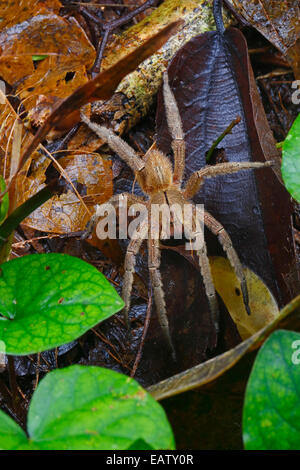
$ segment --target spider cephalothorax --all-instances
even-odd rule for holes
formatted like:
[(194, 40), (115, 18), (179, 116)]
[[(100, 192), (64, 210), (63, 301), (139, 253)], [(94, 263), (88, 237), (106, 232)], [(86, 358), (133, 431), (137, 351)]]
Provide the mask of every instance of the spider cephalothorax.
[[(168, 126), (172, 137), (172, 147), (174, 155), (174, 170), (168, 157), (156, 149), (155, 145), (150, 148), (143, 158), (137, 155), (134, 150), (111, 130), (92, 122), (83, 113), (82, 120), (126, 162), (132, 169), (141, 188), (148, 197), (148, 200), (131, 194), (126, 194), (129, 204), (140, 203), (146, 206), (147, 214), (151, 213), (151, 208), (155, 204), (177, 205), (183, 209), (185, 204), (190, 204), (193, 197), (198, 191), (205, 178), (223, 174), (227, 174), (250, 169), (271, 166), (273, 162), (260, 163), (256, 162), (237, 162), (223, 163), (205, 167), (191, 175), (183, 189), (182, 182), (184, 170), (185, 152), (184, 134), (180, 117), (175, 98), (169, 86), (167, 73), (164, 73), (164, 98)], [(132, 237), (129, 243), (125, 260), (125, 271), (122, 295), (125, 303), (124, 314), (127, 322), (131, 295), (136, 256), (144, 239), (148, 238), (148, 264), (158, 317), (170, 345), (173, 351), (172, 341), (170, 337), (163, 286), (159, 269), (160, 265), (160, 250), (159, 237), (154, 238), (150, 230), (147, 216), (140, 222), (138, 237)], [(240, 282), (246, 312), (250, 314), (247, 286), (241, 262), (224, 227), (208, 212), (204, 210), (204, 223), (213, 234), (217, 236)], [(205, 242), (197, 252), (197, 256), (212, 316), (216, 328), (218, 331), (218, 303), (212, 277)], [(119, 196), (115, 196), (110, 200), (113, 204), (119, 201)], [(193, 221), (196, 225), (197, 211), (193, 210)]]

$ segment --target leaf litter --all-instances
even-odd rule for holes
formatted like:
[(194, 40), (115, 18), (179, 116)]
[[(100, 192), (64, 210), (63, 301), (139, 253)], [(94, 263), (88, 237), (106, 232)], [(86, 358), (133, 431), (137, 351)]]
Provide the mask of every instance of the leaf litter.
[[(202, 362), (205, 369), (207, 359), (212, 355), (216, 355), (216, 362), (222, 352), (240, 346), (242, 351), (241, 336), (246, 337), (247, 333), (239, 331), (222, 305), (224, 339), (217, 350), (210, 352), (211, 336), (211, 326), (207, 304), (198, 300), (205, 298), (197, 271), (189, 260), (182, 260), (181, 256), (168, 250), (163, 251), (163, 277), (167, 287), (167, 301), (170, 306), (171, 317), (175, 320), (173, 326), (178, 335), (176, 340), (181, 362), (174, 367), (163, 352), (164, 344), (158, 328), (156, 317), (152, 317), (144, 346), (141, 360), (138, 366), (136, 375), (139, 381), (144, 385), (157, 383), (166, 377), (176, 374)], [(20, 76), (19, 82), (10, 82), (14, 90), (24, 101), (25, 108), (28, 112), (29, 122), (35, 126), (42, 126), (31, 148), (32, 141), (26, 127), (23, 131), (22, 146), (22, 156), (28, 157), (46, 135), (50, 128), (58, 123), (59, 119), (51, 122), (51, 126), (47, 128), (47, 121), (58, 107), (57, 116), (64, 110), (75, 110), (76, 97), (73, 102), (67, 98), (78, 86), (87, 83), (87, 72), (94, 50), (86, 35), (81, 31), (88, 45), (87, 50), (91, 46), (91, 55), (85, 54), (86, 62), (78, 71), (71, 67), (71, 61), (64, 63), (64, 59), (55, 55), (49, 55), (38, 61), (28, 57), (18, 57), (24, 65), (24, 70), (30, 70), (27, 75)], [(142, 258), (138, 264), (137, 277), (142, 282), (137, 287), (132, 316), (134, 322), (130, 341), (126, 338), (120, 316), (103, 323), (97, 329), (106, 342), (95, 341), (95, 336), (90, 332), (82, 340), (89, 350), (85, 359), (81, 357), (80, 363), (103, 365), (125, 372), (134, 359), (143, 328), (143, 320), (146, 308), (143, 298), (147, 297), (147, 278)], [(88, 204), (98, 196), (96, 185), (92, 181), (88, 189), (85, 167), (86, 163), (90, 169), (97, 159), (95, 175), (92, 171), (92, 180), (100, 168), (101, 190), (103, 201), (112, 191), (112, 173), (106, 156), (95, 157), (94, 153), (86, 154), (86, 148), (80, 155), (80, 147), (86, 135), (81, 127), (82, 136), (76, 151), (60, 158), (59, 162), (67, 173)], [(57, 223), (57, 233), (62, 233), (65, 228), (72, 229), (84, 225), (87, 215), (75, 198), (73, 190), (69, 189), (61, 202), (52, 202), (48, 210), (54, 212), (46, 223), (45, 213), (38, 216), (35, 228), (51, 232), (50, 224)], [(39, 185), (44, 183), (46, 169), (50, 164), (36, 152), (23, 167), (26, 158), (21, 161), (23, 169), (18, 186), (24, 196), (24, 189), (35, 191)], [(267, 321), (273, 318), (273, 325), (277, 324), (275, 318), (278, 314), (278, 309), (272, 295), (264, 283), (258, 280), (256, 285), (270, 294), (256, 294), (258, 298), (262, 295), (264, 299), (269, 296), (268, 307), (270, 311)], [(59, 2), (33, 2), (36, 8), (32, 17), (41, 15), (39, 8), (47, 8), (47, 13), (52, 19), (59, 14)], [(114, 190), (119, 191), (132, 185), (132, 175), (127, 175), (122, 166), (118, 173), (123, 177), (114, 181)], [(120, 285), (122, 272), (120, 268), (104, 264), (102, 269), (116, 285)], [(7, 111), (1, 119), (2, 129), (6, 132), (7, 154), (11, 154), (9, 139), (9, 132), (12, 124), (8, 121), (16, 119)], [(218, 269), (222, 271), (220, 277), (216, 273), (216, 285), (220, 279), (228, 279), (228, 287), (233, 280), (232, 275), (220, 259)], [(219, 292), (230, 313), (237, 307), (230, 307), (229, 295), (221, 282)], [(61, 68), (61, 75), (50, 75), (48, 89), (47, 78), (47, 68), (50, 64)], [(98, 263), (97, 254), (90, 249), (86, 249), (92, 263)], [(6, 23), (2, 22), (1, 27), (14, 28), (14, 20), (5, 19)], [(75, 208), (59, 219), (63, 206), (69, 206)], [(22, 11), (17, 20), (21, 23), (31, 18)], [(78, 357), (79, 347), (77, 343), (71, 350), (73, 357)], [(293, 251), (289, 251), (289, 256), (286, 262), (287, 269), (290, 269), (289, 261), (293, 262)], [(65, 132), (63, 128), (70, 128), (70, 124), (61, 120), (61, 135)], [(32, 56), (44, 56), (45, 49), (39, 48)], [(61, 365), (70, 355), (70, 350), (60, 357)], [(288, 286), (293, 274), (287, 271), (285, 283)], [(57, 99), (67, 97), (65, 109)], [(117, 115), (120, 100), (116, 100), (114, 116)], [(258, 137), (261, 146), (265, 146), (264, 135)], [(220, 377), (228, 369), (228, 365), (220, 369)], [(79, 101), (86, 98), (85, 93), (77, 95)], [(261, 329), (263, 322), (249, 329), (253, 332), (252, 328)], [(263, 149), (267, 155), (273, 144), (271, 140), (268, 150)], [(256, 276), (257, 271), (254, 267), (255, 274), (249, 271), (249, 276)], [(291, 238), (290, 234), (286, 242), (290, 247)], [(9, 57), (3, 59), (4, 64), (9, 63)], [(268, 126), (264, 122), (263, 129), (268, 132)], [(88, 150), (93, 153), (96, 147), (91, 146)], [(74, 20), (73, 25), (80, 28), (79, 23)], [(131, 133), (137, 143), (137, 134)], [(203, 383), (197, 382), (195, 386), (199, 387)], [(172, 384), (170, 388), (176, 391), (176, 387)], [(68, 220), (71, 214), (75, 221)], [(33, 51), (28, 46), (28, 54)], [(112, 100), (121, 95), (113, 95)], [(286, 298), (293, 295), (285, 293)], [(55, 80), (58, 86), (55, 92)], [(34, 222), (27, 220), (28, 225)], [(103, 184), (103, 176), (107, 184)], [(264, 192), (260, 189), (260, 196)], [(288, 223), (288, 230), (292, 229)], [(3, 1), (2, 12), (5, 6)], [(56, 220), (54, 213), (58, 214)], [(66, 22), (71, 20), (61, 19)]]

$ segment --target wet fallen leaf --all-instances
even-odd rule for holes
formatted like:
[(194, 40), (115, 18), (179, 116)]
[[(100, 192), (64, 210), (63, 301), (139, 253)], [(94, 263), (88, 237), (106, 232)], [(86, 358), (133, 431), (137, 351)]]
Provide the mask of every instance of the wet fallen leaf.
[(65, 130), (71, 127), (80, 120), (80, 108), (87, 103), (100, 99), (107, 99), (111, 97), (114, 91), (124, 76), (133, 71), (140, 63), (151, 55), (163, 45), (167, 40), (178, 28), (181, 22), (177, 21), (161, 29), (158, 33), (114, 65), (96, 76), (95, 78), (79, 88), (67, 98), (57, 105), (44, 124), (38, 131), (24, 151), (22, 157), (19, 168), (20, 169), (52, 128), (64, 129)]
[(57, 14), (62, 6), (61, 2), (58, 0), (18, 0), (20, 1), (12, 0), (0, 0), (0, 18), (1, 16), (0, 31), (1, 31), (14, 25), (17, 23), (21, 23), (39, 14), (47, 9), (50, 12)]
[[(2, 30), (0, 34), (1, 54), (0, 58), (1, 76), (11, 85), (16, 87), (16, 93), (23, 101), (25, 108), (29, 111), (35, 104), (40, 94), (47, 94), (62, 98), (70, 95), (74, 90), (87, 81), (86, 70), (92, 66), (95, 58), (95, 51), (83, 30), (74, 18), (65, 19), (55, 14), (41, 5), (36, 14), (21, 22), (18, 17), (14, 17), (17, 23)], [(35, 60), (43, 56), (44, 60)]]
[(213, 279), (216, 290), (221, 297), (238, 329), (240, 336), (244, 340), (250, 337), (259, 330), (273, 321), (278, 316), (279, 312), (276, 301), (267, 287), (252, 271), (247, 268), (244, 269), (249, 295), (249, 304), (252, 315), (248, 315), (245, 309), (241, 294), (240, 284), (228, 260), (221, 257), (211, 257), (210, 261)]
[[(243, 119), (222, 142), (219, 148), (224, 148), (226, 161), (265, 161), (270, 158), (278, 157), (274, 141), (252, 77), (246, 42), (241, 32), (233, 28), (226, 30), (224, 35), (212, 31), (193, 39), (179, 51), (173, 60), (168, 71), (170, 83), (176, 98), (183, 123), (187, 148), (185, 179), (205, 165), (206, 152), (224, 130), (239, 114)], [(205, 182), (194, 201), (205, 204), (205, 209), (224, 225), (243, 264), (256, 273), (268, 287), (281, 307), (300, 291), (291, 223), (292, 208), (288, 194), (271, 169), (248, 171), (212, 178)], [(170, 137), (168, 133), (163, 105), (162, 94), (158, 98), (157, 119), (158, 146), (165, 152), (170, 152)], [(210, 255), (218, 255), (222, 253), (216, 240), (207, 233), (206, 237)]]
[[(95, 205), (106, 202), (112, 195), (113, 191), (112, 182), (111, 162), (103, 159), (99, 154), (74, 154), (61, 158), (59, 162), (70, 180), (78, 191), (87, 207), (93, 213), (95, 210)], [(69, 182), (67, 182), (65, 192), (61, 195), (53, 198), (31, 214), (23, 223), (28, 226), (37, 230), (62, 234), (84, 230), (91, 216), (87, 211), (86, 208), (78, 198)], [(37, 163), (31, 165), (30, 175), (22, 180), (22, 185), (19, 189), (19, 193), (23, 195), (24, 201), (43, 187), (46, 179), (45, 173), (50, 163), (49, 159), (42, 159)]]
[[(171, 37), (161, 49), (150, 58), (142, 63), (139, 68), (123, 80), (110, 100), (104, 103), (94, 103), (92, 113), (96, 121), (107, 122), (119, 134), (124, 134), (144, 117), (155, 102), (157, 92), (162, 80), (162, 75), (171, 59), (180, 48), (193, 37), (201, 33), (215, 29), (211, 3), (204, 0), (165, 0), (139, 23), (129, 28), (120, 35), (114, 35), (105, 50), (102, 65), (102, 71), (113, 65), (129, 51), (133, 51), (144, 41), (160, 30), (162, 24), (166, 25), (181, 19), (183, 23), (176, 34)], [(79, 141), (86, 151), (94, 151), (103, 143), (95, 134), (85, 128), (69, 142), (69, 149), (77, 148)], [(224, 13), (226, 24), (230, 24), (230, 18)]]
[(287, 57), (294, 71), (296, 77), (300, 77), (300, 8), (298, 0), (285, 1), (249, 0), (230, 0), (241, 16), (242, 16), (282, 52), (283, 55)]
[(270, 323), (234, 348), (189, 370), (165, 380), (148, 388), (151, 394), (158, 400), (200, 387), (218, 380), (225, 373), (239, 362), (246, 354), (258, 349), (269, 335), (275, 330), (280, 328), (300, 330), (300, 296), (297, 296), (292, 302), (282, 309), (279, 315)]
[[(244, 272), (247, 283), (251, 315), (247, 314), (241, 293), (240, 283), (228, 259), (223, 257), (211, 256), (210, 259), (211, 270), (215, 288), (225, 305), (232, 319), (236, 326), (242, 340), (247, 339), (259, 330), (270, 323), (278, 316), (279, 312), (277, 303), (269, 289), (259, 277), (254, 272), (247, 268), (244, 268)], [(199, 271), (199, 263), (197, 258), (193, 252), (186, 251), (184, 246), (170, 247), (163, 247), (178, 253), (187, 260)]]
[[(95, 210), (95, 205), (107, 202), (113, 193), (113, 187), (111, 162), (99, 154), (91, 154), (78, 152), (59, 159), (59, 165), (58, 170), (64, 180), (64, 194), (56, 195), (37, 209), (22, 222), (23, 229), (28, 228), (56, 234), (66, 234), (84, 231)], [(50, 160), (42, 157), (36, 152), (32, 158), (31, 165), (29, 160), (23, 168), (22, 177), (18, 177), (16, 185), (19, 205), (45, 186), (46, 174), (50, 164)], [(123, 257), (117, 240), (100, 240), (96, 235), (96, 228), (86, 241), (93, 246), (101, 250), (103, 254), (117, 264), (122, 263)]]

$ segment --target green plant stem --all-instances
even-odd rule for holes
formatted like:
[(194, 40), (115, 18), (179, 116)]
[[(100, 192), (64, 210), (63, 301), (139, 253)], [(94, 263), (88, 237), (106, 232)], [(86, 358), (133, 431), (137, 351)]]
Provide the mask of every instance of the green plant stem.
[(57, 180), (50, 183), (36, 194), (30, 198), (14, 210), (6, 219), (0, 227), (0, 263), (6, 260), (9, 252), (12, 241), (11, 235), (21, 222), (27, 217), (35, 210), (56, 194), (58, 191), (58, 185)]
[(241, 121), (241, 117), (239, 115), (237, 118), (233, 120), (230, 124), (225, 130), (215, 141), (210, 148), (206, 156), (206, 163), (209, 163), (215, 149), (218, 145), (224, 138), (226, 135), (230, 134), (233, 128), (234, 127)]

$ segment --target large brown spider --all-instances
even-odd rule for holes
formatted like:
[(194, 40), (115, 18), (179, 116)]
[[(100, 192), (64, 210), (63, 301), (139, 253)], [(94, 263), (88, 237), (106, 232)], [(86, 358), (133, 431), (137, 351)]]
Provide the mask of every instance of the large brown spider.
[[(198, 191), (205, 178), (213, 177), (217, 175), (233, 173), (238, 171), (271, 166), (274, 162), (237, 162), (223, 163), (205, 167), (191, 175), (184, 188), (182, 188), (185, 160), (185, 143), (181, 120), (175, 98), (169, 86), (167, 73), (165, 73), (163, 87), (164, 101), (166, 109), (167, 122), (172, 139), (172, 147), (174, 155), (174, 171), (168, 157), (152, 146), (142, 158), (125, 142), (110, 129), (92, 122), (82, 113), (82, 120), (128, 164), (135, 174), (136, 179), (148, 199), (129, 194), (123, 193), (120, 197), (126, 196), (129, 204), (141, 203), (147, 207), (149, 213), (153, 204), (177, 204), (183, 209), (185, 204), (191, 204), (191, 200)], [(125, 270), (122, 294), (125, 303), (124, 314), (127, 323), (136, 258), (143, 241), (148, 237), (148, 263), (150, 275), (159, 322), (168, 340), (174, 356), (175, 356), (170, 335), (163, 288), (160, 271), (160, 237), (152, 239), (147, 216), (139, 225), (139, 237), (130, 239), (125, 259)], [(222, 225), (208, 212), (204, 210), (204, 223), (213, 234), (217, 236), (240, 282), (244, 305), (248, 315), (250, 313), (246, 280), (241, 263), (228, 234)], [(214, 324), (218, 332), (218, 304), (205, 243), (203, 243), (201, 249), (196, 252)], [(115, 204), (118, 196), (113, 196), (110, 202)], [(196, 210), (193, 217), (197, 217)]]

